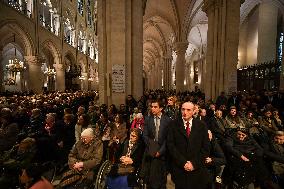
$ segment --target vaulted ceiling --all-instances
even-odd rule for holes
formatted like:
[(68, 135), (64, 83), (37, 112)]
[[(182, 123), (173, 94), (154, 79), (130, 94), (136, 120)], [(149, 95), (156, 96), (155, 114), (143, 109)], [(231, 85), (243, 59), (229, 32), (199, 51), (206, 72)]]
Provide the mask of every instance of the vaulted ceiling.
[(207, 17), (205, 13), (201, 11), (202, 5), (202, 0), (147, 0), (145, 12), (143, 19), (143, 65), (146, 70), (151, 68), (155, 63), (156, 58), (172, 56), (173, 51), (173, 47), (175, 42), (189, 42), (189, 47), (188, 51), (191, 51), (199, 46), (201, 41), (204, 44), (206, 44), (207, 24)]
[[(198, 51), (202, 50), (206, 51), (207, 40), (208, 20), (207, 16), (202, 10), (203, 0), (143, 0), (146, 2), (145, 13), (143, 19), (143, 66), (146, 72), (155, 64), (155, 60), (161, 57), (167, 57), (172, 55), (174, 51), (173, 47), (175, 42), (188, 42), (189, 44), (186, 52), (186, 56), (190, 57), (194, 50)], [(249, 14), (262, 0), (241, 0), (240, 14), (242, 23)], [(265, 0), (263, 1), (271, 2), (278, 6), (284, 13), (284, 0)]]

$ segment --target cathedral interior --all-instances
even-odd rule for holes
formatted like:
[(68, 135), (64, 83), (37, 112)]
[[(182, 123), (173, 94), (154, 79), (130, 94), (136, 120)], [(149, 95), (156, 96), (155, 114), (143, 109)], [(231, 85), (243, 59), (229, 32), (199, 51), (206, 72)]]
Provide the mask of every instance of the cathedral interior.
[[(269, 189), (271, 183), (284, 189), (284, 82), (284, 0), (0, 0), (0, 188), (8, 189), (31, 188), (38, 182), (47, 186), (38, 188), (54, 189), (52, 185), (64, 187), (75, 183), (74, 188), (116, 189), (117, 185), (106, 187), (107, 183), (104, 179), (113, 179), (117, 176), (122, 176), (126, 184), (125, 188), (129, 189), (128, 176), (133, 174), (136, 188), (159, 188), (198, 189), (208, 188)], [(27, 169), (34, 166), (34, 159), (37, 165), (44, 165), (47, 170), (43, 169), (38, 172)], [(215, 171), (210, 170), (215, 161), (215, 152), (221, 156)], [(8, 165), (16, 163), (15, 170), (9, 172)], [(113, 166), (117, 169), (114, 177), (109, 176)], [(127, 174), (119, 172), (120, 168), (128, 168)], [(140, 175), (145, 165), (148, 172)], [(159, 180), (161, 187), (153, 187)], [(28, 161), (24, 168), (23, 161), (26, 157)], [(210, 177), (201, 171), (212, 173)]]
[(82, 90), (82, 91), (93, 90), (99, 91), (101, 102), (118, 102), (128, 94), (138, 97), (142, 95), (145, 90), (153, 89), (174, 90), (178, 92), (193, 90), (197, 87), (205, 92), (207, 98), (215, 99), (222, 90), (229, 94), (234, 91), (249, 90), (283, 90), (282, 56), (283, 52), (284, 4), (283, 0), (228, 0), (129, 0), (121, 1), (113, 0), (1, 0), (0, 16), (0, 73), (1, 91), (32, 91), (36, 93), (47, 91)]

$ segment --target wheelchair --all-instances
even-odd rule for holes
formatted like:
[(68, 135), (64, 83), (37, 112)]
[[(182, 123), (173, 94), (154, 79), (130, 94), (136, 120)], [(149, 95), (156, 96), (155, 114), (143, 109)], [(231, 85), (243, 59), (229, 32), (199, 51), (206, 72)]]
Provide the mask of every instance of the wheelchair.
[[(100, 167), (94, 183), (94, 189), (106, 189), (108, 188), (107, 181), (110, 172), (113, 165), (113, 164), (110, 160), (106, 160), (106, 161), (102, 163), (101, 167)], [(135, 175), (137, 186), (133, 187), (129, 187), (129, 188), (138, 189), (144, 189), (145, 187), (144, 183), (143, 185), (143, 179), (142, 181), (139, 177), (139, 170), (140, 172), (139, 168), (135, 173)]]

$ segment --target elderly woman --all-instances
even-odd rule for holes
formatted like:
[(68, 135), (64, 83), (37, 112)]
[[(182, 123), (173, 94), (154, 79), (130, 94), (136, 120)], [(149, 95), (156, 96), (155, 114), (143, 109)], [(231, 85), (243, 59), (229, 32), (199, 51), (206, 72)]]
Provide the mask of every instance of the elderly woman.
[[(137, 185), (137, 178), (136, 173), (139, 168), (140, 168), (143, 154), (144, 150), (144, 146), (142, 141), (140, 139), (140, 131), (138, 128), (134, 128), (130, 130), (130, 139), (125, 141), (121, 155), (119, 160), (113, 166), (107, 179), (107, 188), (110, 189), (128, 189), (133, 187)], [(122, 167), (128, 167), (129, 173), (128, 171)]]
[(144, 118), (142, 113), (138, 113), (133, 121), (131, 125), (131, 128), (137, 128), (141, 130), (142, 132), (144, 129)]
[[(86, 128), (81, 134), (81, 138), (73, 147), (69, 155), (68, 160), (68, 164), (70, 169), (68, 174), (65, 173), (62, 180), (60, 185), (63, 186), (73, 185), (76, 188), (83, 188), (89, 185), (93, 181), (94, 173), (93, 171), (101, 162), (103, 154), (103, 146), (101, 141), (99, 138), (95, 137), (95, 135), (92, 128)], [(70, 172), (73, 176), (76, 175), (81, 177), (74, 182), (70, 184), (69, 180), (64, 178), (64, 176), (69, 177), (66, 175), (70, 175)]]

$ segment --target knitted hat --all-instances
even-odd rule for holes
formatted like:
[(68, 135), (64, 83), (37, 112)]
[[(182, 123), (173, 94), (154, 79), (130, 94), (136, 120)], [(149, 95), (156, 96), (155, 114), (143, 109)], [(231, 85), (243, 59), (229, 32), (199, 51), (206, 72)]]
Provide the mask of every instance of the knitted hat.
[(88, 128), (84, 130), (81, 134), (82, 137), (94, 137), (94, 133), (92, 128)]

